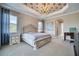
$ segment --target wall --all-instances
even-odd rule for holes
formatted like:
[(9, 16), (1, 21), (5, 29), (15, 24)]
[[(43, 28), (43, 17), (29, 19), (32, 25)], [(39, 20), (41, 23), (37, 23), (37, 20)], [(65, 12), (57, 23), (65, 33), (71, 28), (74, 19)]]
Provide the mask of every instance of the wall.
[[(36, 28), (38, 26), (38, 22), (39, 20), (30, 16), (24, 14), (18, 13), (14, 11), (11, 11), (11, 14), (16, 15), (18, 18), (18, 32), (21, 33), (23, 32), (23, 27), (24, 27), (30, 24), (34, 25)], [(29, 28), (29, 30), (30, 30), (30, 29)]]
[(21, 26), (22, 28), (20, 17), (20, 13), (16, 12), (11, 10), (10, 13), (12, 15), (17, 16), (17, 29), (18, 33), (21, 33)]
[[(53, 23), (56, 21), (54, 20), (62, 19), (64, 22), (64, 32), (68, 32), (70, 27), (77, 27), (77, 28), (79, 32), (79, 13), (75, 13), (75, 14), (68, 15), (60, 17), (54, 18), (49, 20), (45, 20), (45, 24), (48, 23), (52, 22)], [(15, 12), (11, 13), (14, 14), (18, 16), (18, 26), (19, 32), (22, 32), (23, 28), (24, 27), (30, 24), (34, 25), (36, 28), (38, 26), (38, 22), (39, 20), (30, 16), (22, 14)], [(54, 32), (55, 28), (54, 30), (51, 32)], [(46, 25), (44, 26), (46, 27)], [(44, 29), (46, 30), (46, 28)]]
[[(22, 30), (23, 32), (23, 28), (27, 26), (32, 25), (37, 28), (38, 28), (38, 24), (39, 20), (30, 16), (24, 15), (25, 14), (20, 14), (20, 21), (22, 25), (21, 31)], [(29, 30), (31, 30), (30, 28)]]
[[(63, 31), (65, 32), (69, 32), (69, 28), (72, 27), (76, 27), (79, 32), (79, 13), (75, 13), (75, 14), (66, 15), (64, 16), (51, 19), (49, 19), (45, 21), (46, 23), (55, 22), (55, 20), (59, 20), (57, 19), (63, 20), (64, 24), (64, 26), (62, 27), (64, 27)], [(56, 29), (55, 28), (55, 30), (56, 30)]]
[(61, 17), (64, 21), (64, 32), (69, 32), (69, 28), (72, 27), (76, 27), (79, 32), (79, 13), (77, 13), (75, 14), (69, 15)]

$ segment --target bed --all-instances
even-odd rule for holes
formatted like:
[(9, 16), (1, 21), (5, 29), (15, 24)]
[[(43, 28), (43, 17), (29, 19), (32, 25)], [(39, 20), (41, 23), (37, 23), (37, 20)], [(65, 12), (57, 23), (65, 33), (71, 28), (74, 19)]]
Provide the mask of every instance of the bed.
[[(32, 46), (34, 50), (35, 50), (41, 47), (50, 42), (51, 42), (51, 38), (50, 34), (46, 33), (37, 33), (36, 31), (37, 29), (32, 25), (30, 26), (28, 26), (24, 27), (22, 36), (22, 40), (27, 43), (31, 46)], [(29, 29), (29, 27), (30, 27), (30, 28)]]

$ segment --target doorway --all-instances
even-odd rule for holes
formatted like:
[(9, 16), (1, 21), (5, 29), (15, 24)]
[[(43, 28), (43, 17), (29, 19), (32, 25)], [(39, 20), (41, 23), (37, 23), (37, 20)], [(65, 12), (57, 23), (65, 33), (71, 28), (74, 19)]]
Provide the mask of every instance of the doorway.
[(55, 34), (57, 37), (62, 36), (64, 35), (64, 31), (63, 33), (64, 28), (63, 30), (64, 23), (62, 19), (58, 19), (60, 20), (56, 20), (55, 23)]

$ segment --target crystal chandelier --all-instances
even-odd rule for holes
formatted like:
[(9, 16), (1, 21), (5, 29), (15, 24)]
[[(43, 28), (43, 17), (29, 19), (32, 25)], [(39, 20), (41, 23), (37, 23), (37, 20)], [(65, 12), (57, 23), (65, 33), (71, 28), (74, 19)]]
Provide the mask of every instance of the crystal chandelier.
[(25, 5), (37, 11), (41, 14), (48, 14), (59, 10), (63, 8), (66, 4), (67, 3), (25, 3)]

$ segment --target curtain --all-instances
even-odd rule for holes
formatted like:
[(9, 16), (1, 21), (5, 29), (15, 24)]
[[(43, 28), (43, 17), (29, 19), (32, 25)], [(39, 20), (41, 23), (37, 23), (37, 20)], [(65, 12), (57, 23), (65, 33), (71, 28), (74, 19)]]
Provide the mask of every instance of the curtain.
[(8, 9), (2, 8), (1, 9), (1, 21), (0, 26), (1, 24), (1, 45), (4, 45), (9, 43), (9, 30), (10, 18), (10, 11)]
[(44, 31), (45, 29), (45, 21), (43, 20), (41, 20), (42, 24), (42, 33), (46, 32)]

